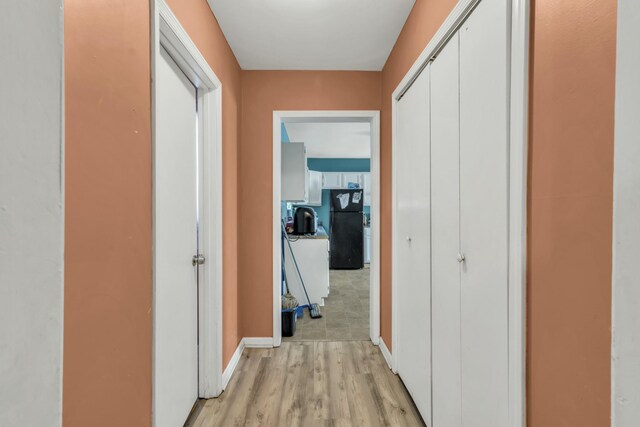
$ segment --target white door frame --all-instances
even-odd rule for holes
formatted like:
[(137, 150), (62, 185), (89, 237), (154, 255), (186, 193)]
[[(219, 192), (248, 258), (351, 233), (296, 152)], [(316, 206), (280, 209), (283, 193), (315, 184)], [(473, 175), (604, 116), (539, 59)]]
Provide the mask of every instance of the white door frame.
[[(524, 427), (526, 420), (526, 238), (526, 220), (528, 131), (529, 69), (529, 22), (530, 0), (510, 0), (511, 15), (510, 86), (509, 141), (509, 258), (508, 262), (509, 358), (509, 426)], [(397, 231), (397, 166), (396, 125), (397, 103), (419, 74), (435, 57), (481, 0), (460, 0), (394, 91), (392, 95), (392, 228)], [(397, 335), (396, 330), (398, 310), (397, 303), (397, 256), (396, 239), (392, 237), (392, 342), (391, 369), (397, 373)]]
[(273, 111), (273, 165), (272, 169), (273, 181), (273, 233), (272, 237), (273, 251), (273, 347), (279, 347), (282, 339), (281, 322), (281, 244), (280, 240), (281, 230), (281, 121), (293, 121), (354, 121), (369, 122), (371, 126), (371, 183), (372, 187), (371, 202), (371, 231), (370, 290), (370, 338), (374, 345), (378, 345), (380, 340), (380, 112), (365, 110), (340, 110), (319, 111)]
[(637, 25), (640, 14), (640, 6), (636, 0), (618, 0), (618, 23), (617, 27), (614, 168), (613, 219), (612, 245), (611, 382), (611, 427), (636, 425), (640, 416), (640, 391), (638, 387), (640, 380), (640, 342), (638, 336), (640, 293), (637, 277), (637, 257), (640, 250), (640, 227), (637, 220), (640, 197), (637, 190), (640, 179), (637, 164), (640, 159), (640, 151), (637, 141), (637, 135), (640, 130), (637, 115), (640, 104), (640, 87), (636, 74), (640, 66), (637, 42), (640, 31)]
[[(157, 113), (156, 101), (158, 91), (156, 73), (156, 62), (159, 57), (161, 46), (167, 50), (183, 72), (198, 89), (199, 120), (203, 131), (204, 182), (202, 191), (203, 199), (201, 210), (203, 217), (207, 219), (200, 226), (200, 237), (202, 244), (202, 251), (206, 259), (199, 282), (198, 297), (199, 347), (198, 345), (199, 398), (209, 398), (218, 396), (222, 390), (222, 223), (222, 84), (188, 35), (164, 0), (154, 0), (151, 61), (152, 83), (152, 127), (153, 161), (155, 165), (155, 146), (157, 127), (155, 120)], [(155, 253), (154, 249), (153, 308), (154, 306), (153, 337), (155, 343), (155, 309), (156, 303)], [(155, 246), (155, 200), (154, 203), (154, 226), (153, 233)], [(153, 405), (155, 410), (155, 396), (153, 396)], [(155, 353), (153, 359), (155, 364)]]

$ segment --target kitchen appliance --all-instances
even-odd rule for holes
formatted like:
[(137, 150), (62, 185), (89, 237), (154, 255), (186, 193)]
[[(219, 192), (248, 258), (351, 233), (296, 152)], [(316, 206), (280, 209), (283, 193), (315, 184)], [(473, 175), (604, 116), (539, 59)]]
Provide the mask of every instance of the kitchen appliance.
[(330, 269), (362, 269), (364, 265), (364, 242), (363, 189), (340, 189), (338, 190), (330, 190), (331, 212), (330, 251)]
[(317, 215), (314, 209), (309, 207), (299, 207), (295, 209), (294, 217), (293, 234), (299, 235), (312, 234), (316, 234), (317, 230)]

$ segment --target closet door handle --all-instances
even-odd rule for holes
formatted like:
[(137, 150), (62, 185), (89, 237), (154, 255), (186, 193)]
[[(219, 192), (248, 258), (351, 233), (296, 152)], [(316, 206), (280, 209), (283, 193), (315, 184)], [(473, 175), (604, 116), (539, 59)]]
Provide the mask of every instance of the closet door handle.
[(407, 242), (411, 243), (412, 239), (410, 236), (407, 236), (406, 239)]
[(466, 259), (464, 254), (460, 253), (457, 256), (457, 260), (459, 263), (463, 263), (465, 260)]

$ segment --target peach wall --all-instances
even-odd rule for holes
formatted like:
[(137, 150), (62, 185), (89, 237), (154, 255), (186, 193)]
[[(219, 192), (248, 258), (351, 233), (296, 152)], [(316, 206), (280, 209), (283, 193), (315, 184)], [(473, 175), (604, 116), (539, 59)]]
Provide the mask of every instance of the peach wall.
[(272, 337), (273, 286), (272, 243), (272, 143), (274, 110), (380, 110), (380, 72), (298, 71), (242, 71), (242, 91), (241, 140), (239, 152), (239, 183), (240, 187), (239, 206), (239, 265), (241, 330), (244, 336), (257, 337)]
[(528, 425), (534, 427), (572, 426), (591, 427), (609, 426), (610, 412), (610, 349), (613, 169), (616, 12), (616, 0), (570, 2), (549, 0), (536, 0), (533, 7), (533, 30), (532, 41), (529, 187), (528, 278)]
[[(151, 424), (152, 296), (151, 206), (150, 13), (149, 0), (113, 0), (109, 2), (80, 0), (65, 0), (65, 87), (66, 104), (65, 307), (63, 399), (63, 421), (65, 426), (142, 426)], [(227, 362), (238, 344), (236, 236), (237, 143), (240, 94), (240, 70), (205, 0), (170, 0), (177, 14), (223, 83), (224, 241), (224, 355)]]
[(381, 336), (388, 348), (392, 351), (392, 299), (391, 285), (392, 277), (391, 265), (392, 225), (392, 197), (391, 193), (392, 183), (392, 142), (391, 103), (392, 93), (449, 14), (458, 0), (417, 0), (382, 71), (381, 148), (381, 275), (380, 286)]
[(65, 426), (149, 425), (151, 409), (151, 347), (152, 329), (151, 306), (151, 170), (149, 20), (149, 3), (145, 0), (121, 0), (109, 2), (78, 0), (65, 0), (65, 95), (66, 99), (65, 196), (65, 278), (63, 420)]

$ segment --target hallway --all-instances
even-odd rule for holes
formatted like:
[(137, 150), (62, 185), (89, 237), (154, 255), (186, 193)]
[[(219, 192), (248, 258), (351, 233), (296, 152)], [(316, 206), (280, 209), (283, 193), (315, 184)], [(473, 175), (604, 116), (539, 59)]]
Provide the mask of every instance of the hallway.
[(344, 341), (340, 342), (283, 342), (282, 347), (271, 349), (246, 349), (226, 391), (219, 398), (203, 401), (186, 425), (191, 426), (328, 426), (420, 426), (424, 425), (412, 401), (399, 378), (390, 371), (379, 350), (368, 341)]
[(640, 48), (640, 0), (561, 1), (545, 0), (109, 0), (19, 0), (2, 2), (0, 25), (0, 253), (0, 427), (355, 426), (508, 427), (640, 427), (640, 220)]

